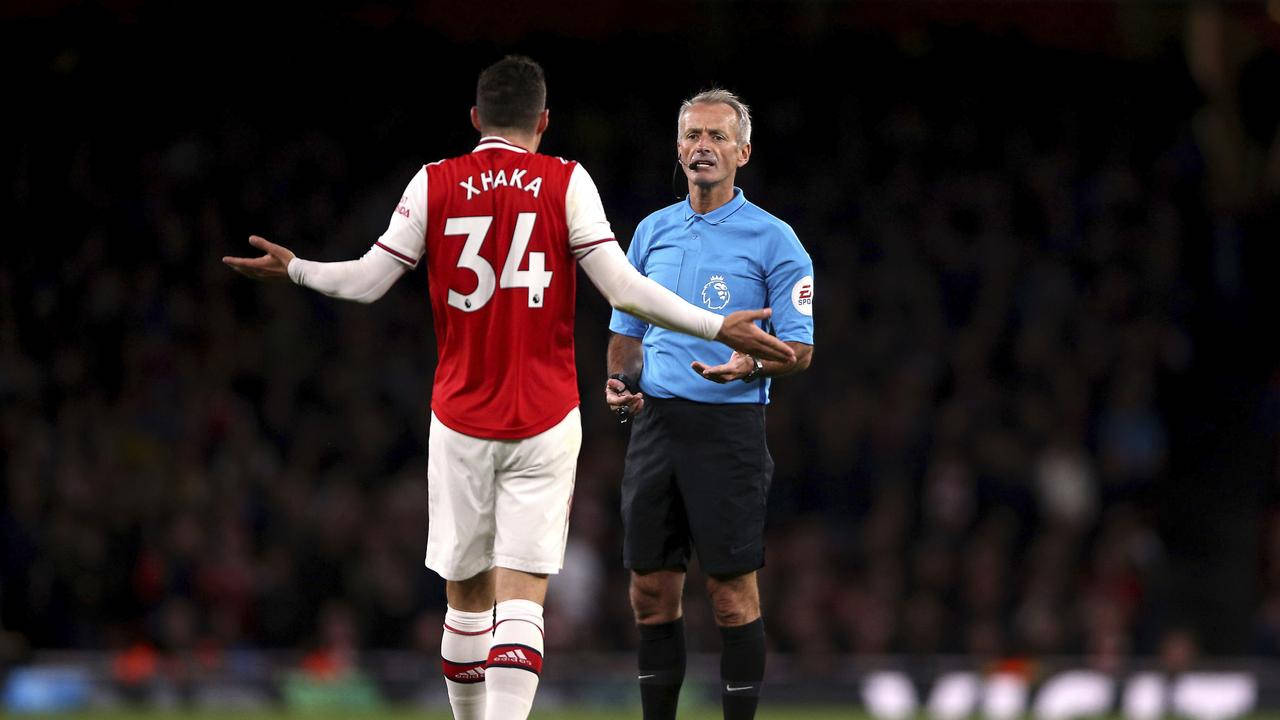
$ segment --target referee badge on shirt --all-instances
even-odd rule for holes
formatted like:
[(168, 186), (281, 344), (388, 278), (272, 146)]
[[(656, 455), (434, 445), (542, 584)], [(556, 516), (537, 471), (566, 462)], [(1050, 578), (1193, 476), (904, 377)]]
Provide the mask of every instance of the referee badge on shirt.
[(711, 310), (720, 310), (727, 306), (731, 297), (729, 288), (723, 275), (713, 274), (704, 286), (701, 295), (703, 303)]

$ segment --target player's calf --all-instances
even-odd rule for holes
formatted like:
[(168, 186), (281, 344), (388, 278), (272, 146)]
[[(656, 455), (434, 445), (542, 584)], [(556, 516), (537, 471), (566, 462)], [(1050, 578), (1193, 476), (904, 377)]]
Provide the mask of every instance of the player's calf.
[(497, 604), (495, 628), (485, 667), (486, 685), (486, 720), (522, 720), (528, 716), (536, 693), (543, 662), (544, 635), (542, 606), (528, 600), (507, 600)]
[(446, 614), (441, 645), (442, 670), (455, 720), (483, 720), (485, 713), (485, 666), (492, 640), (493, 622), (493, 612), (466, 612), (449, 607)]

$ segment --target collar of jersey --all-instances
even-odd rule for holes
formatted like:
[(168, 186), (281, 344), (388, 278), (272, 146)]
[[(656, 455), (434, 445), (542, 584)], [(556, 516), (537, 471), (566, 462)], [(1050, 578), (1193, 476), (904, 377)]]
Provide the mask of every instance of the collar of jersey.
[(527, 153), (527, 150), (499, 136), (485, 136), (480, 139), (480, 143), (472, 152), (491, 149), (502, 149), (522, 153)]
[(718, 225), (724, 221), (746, 203), (745, 195), (741, 189), (735, 186), (733, 198), (725, 204), (706, 214), (699, 214), (694, 212), (687, 196), (684, 206), (684, 219), (687, 221), (695, 217), (700, 217), (709, 224)]

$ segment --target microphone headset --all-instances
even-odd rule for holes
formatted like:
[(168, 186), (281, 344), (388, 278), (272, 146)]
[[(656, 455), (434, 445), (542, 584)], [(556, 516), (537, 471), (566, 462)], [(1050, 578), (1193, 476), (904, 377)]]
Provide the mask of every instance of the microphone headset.
[(678, 177), (683, 175), (683, 170), (685, 166), (682, 159), (678, 157), (673, 168), (671, 184), (676, 200), (683, 200), (687, 192), (687, 185), (683, 187), (678, 181)]

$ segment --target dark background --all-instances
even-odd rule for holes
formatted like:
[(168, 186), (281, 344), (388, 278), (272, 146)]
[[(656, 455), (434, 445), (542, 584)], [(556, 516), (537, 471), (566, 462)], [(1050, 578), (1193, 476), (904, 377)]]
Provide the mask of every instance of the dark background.
[[(679, 100), (714, 84), (737, 91), (754, 109), (754, 155), (738, 179), (750, 199), (791, 224), (816, 262), (817, 349), (809, 372), (775, 382), (769, 437), (777, 465), (762, 586), (772, 648), (793, 653), (968, 653), (983, 659), (1079, 652), (1100, 668), (1151, 653), (1176, 666), (1205, 655), (1280, 653), (1280, 524), (1276, 523), (1280, 369), (1275, 318), (1280, 160), (1280, 28), (1276, 4), (723, 2), (442, 5), (279, 8), (236, 3), (172, 9), (167, 3), (9, 3), (0, 12), (0, 55), (7, 105), (3, 154), (5, 254), (0, 271), (0, 663), (43, 649), (416, 648), (436, 653), (443, 583), (425, 568), (425, 431), (434, 353), (423, 272), (410, 274), (373, 306), (349, 305), (289, 286), (253, 284), (220, 264), (255, 232), (319, 261), (358, 258), (384, 229), (403, 187), (421, 164), (468, 151), (476, 140), (467, 118), (478, 70), (510, 51), (530, 54), (547, 68), (551, 122), (542, 150), (580, 160), (592, 173), (621, 242), (645, 214), (675, 201), (671, 156)], [(624, 435), (600, 403), (608, 306), (583, 279), (577, 343), (585, 432), (566, 569), (550, 586), (549, 646), (610, 651), (633, 645), (616, 510)], [(694, 650), (718, 647), (698, 577), (692, 576), (687, 611)]]

